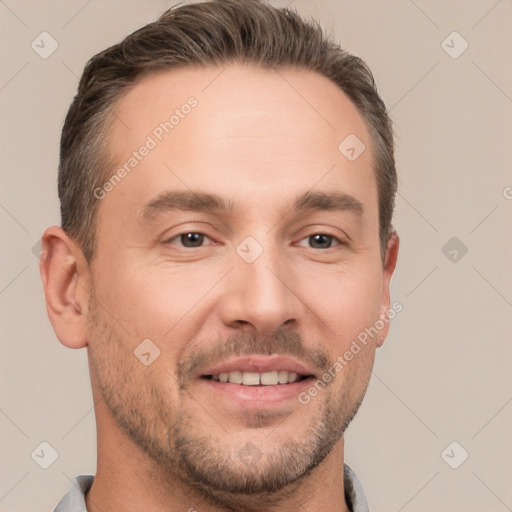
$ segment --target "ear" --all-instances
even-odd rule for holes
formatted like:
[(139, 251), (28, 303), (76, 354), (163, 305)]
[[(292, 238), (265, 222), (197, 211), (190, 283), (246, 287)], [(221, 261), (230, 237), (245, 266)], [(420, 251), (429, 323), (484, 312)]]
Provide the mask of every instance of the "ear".
[(44, 233), (42, 239), (42, 248), (40, 262), (40, 271), (44, 289), (48, 315), (58, 339), (64, 345), (70, 348), (84, 348), (87, 344), (86, 335), (87, 311), (91, 289), (91, 281), (90, 270), (80, 247), (59, 227), (54, 226), (47, 229)]
[(399, 243), (399, 238), (395, 230), (394, 232), (393, 230), (388, 241), (386, 253), (383, 266), (382, 283), (382, 291), (380, 303), (380, 317), (384, 325), (380, 331), (377, 340), (377, 346), (381, 347), (389, 331), (390, 319), (390, 293), (389, 289), (390, 285), (390, 281), (395, 269), (398, 257)]

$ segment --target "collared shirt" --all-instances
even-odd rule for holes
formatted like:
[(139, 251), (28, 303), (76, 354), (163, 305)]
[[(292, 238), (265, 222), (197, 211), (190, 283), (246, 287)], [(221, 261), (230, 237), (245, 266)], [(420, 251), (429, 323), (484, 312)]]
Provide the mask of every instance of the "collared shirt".
[[(92, 485), (94, 478), (92, 475), (80, 475), (72, 483), (69, 492), (64, 496), (53, 512), (87, 512), (85, 501), (85, 496)], [(344, 478), (345, 496), (348, 505), (351, 512), (369, 512), (367, 503), (363, 488), (358, 478), (348, 465), (345, 464)]]

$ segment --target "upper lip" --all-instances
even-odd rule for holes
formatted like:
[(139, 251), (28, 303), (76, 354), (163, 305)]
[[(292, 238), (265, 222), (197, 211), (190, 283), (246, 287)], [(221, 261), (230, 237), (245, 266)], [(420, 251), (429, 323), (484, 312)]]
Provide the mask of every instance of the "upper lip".
[(211, 375), (218, 375), (222, 373), (229, 373), (233, 371), (252, 372), (263, 373), (278, 370), (282, 370), (296, 373), (302, 376), (314, 376), (314, 371), (306, 365), (290, 357), (274, 355), (272, 356), (255, 355), (251, 356), (233, 358), (210, 367), (200, 373), (202, 376)]

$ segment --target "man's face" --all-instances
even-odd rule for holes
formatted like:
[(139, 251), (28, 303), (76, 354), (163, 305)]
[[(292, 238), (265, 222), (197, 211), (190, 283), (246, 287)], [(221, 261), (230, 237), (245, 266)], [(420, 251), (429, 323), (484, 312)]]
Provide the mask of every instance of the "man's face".
[[(379, 248), (378, 198), (369, 133), (359, 113), (343, 93), (326, 78), (302, 70), (265, 70), (232, 64), (226, 68), (185, 69), (146, 76), (116, 104), (116, 119), (110, 132), (109, 151), (117, 163), (111, 174), (128, 162), (127, 171), (99, 202), (96, 255), (92, 267), (94, 291), (90, 302), (88, 343), (92, 381), (107, 405), (98, 407), (99, 428), (107, 416), (155, 461), (201, 488), (232, 492), (274, 491), (298, 479), (328, 455), (357, 409), (366, 389), (379, 337), (372, 338), (341, 370), (333, 371), (333, 364), (365, 328), (372, 327), (389, 305), (387, 292), (390, 274), (383, 269)], [(337, 147), (353, 133), (367, 148), (352, 162)], [(306, 403), (300, 399), (330, 369), (335, 376)], [(171, 129), (161, 127), (175, 113)]]

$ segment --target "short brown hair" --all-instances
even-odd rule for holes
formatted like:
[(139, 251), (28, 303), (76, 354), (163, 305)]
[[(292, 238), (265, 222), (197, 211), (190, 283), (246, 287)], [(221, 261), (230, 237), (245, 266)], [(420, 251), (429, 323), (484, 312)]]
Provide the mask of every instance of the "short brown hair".
[(279, 9), (258, 0), (212, 0), (214, 1), (171, 7), (157, 20), (136, 31), (117, 44), (97, 54), (86, 65), (75, 96), (66, 117), (61, 138), (58, 188), (61, 205), (62, 228), (79, 243), (88, 262), (95, 257), (96, 219), (99, 201), (92, 192), (104, 182), (112, 167), (106, 144), (109, 125), (115, 114), (112, 109), (125, 91), (143, 76), (155, 71), (191, 66), (218, 66), (236, 62), (263, 67), (293, 67), (319, 73), (338, 85), (351, 100), (367, 123), (373, 142), (374, 162), (379, 198), (379, 223), (381, 255), (385, 255), (387, 244), (392, 228), (391, 224), (397, 186), (392, 125), (383, 102), (378, 94), (372, 74), (361, 59), (348, 53), (324, 34), (318, 22), (304, 20), (294, 11), (285, 8)]

